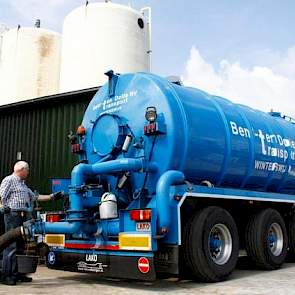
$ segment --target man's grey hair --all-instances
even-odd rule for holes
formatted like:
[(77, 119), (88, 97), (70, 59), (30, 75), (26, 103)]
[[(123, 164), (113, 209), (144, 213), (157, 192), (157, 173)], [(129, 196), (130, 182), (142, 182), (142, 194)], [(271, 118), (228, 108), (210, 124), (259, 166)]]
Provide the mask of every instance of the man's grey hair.
[(27, 162), (23, 161), (18, 161), (14, 166), (14, 172), (16, 172), (20, 171), (24, 169), (29, 169), (29, 164)]

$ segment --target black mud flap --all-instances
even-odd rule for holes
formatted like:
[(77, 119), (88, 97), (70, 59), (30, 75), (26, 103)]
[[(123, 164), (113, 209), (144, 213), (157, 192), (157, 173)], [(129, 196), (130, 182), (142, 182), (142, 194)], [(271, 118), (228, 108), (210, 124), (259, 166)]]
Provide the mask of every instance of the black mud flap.
[(47, 261), (47, 266), (52, 269), (56, 269), (75, 272), (94, 273), (100, 276), (104, 277), (128, 279), (132, 279), (146, 281), (154, 281), (156, 278), (156, 274), (154, 264), (154, 260), (152, 257), (138, 256), (123, 256), (92, 254), (70, 253), (54, 251), (48, 252)]
[(155, 262), (156, 271), (160, 273), (165, 273), (169, 274), (178, 275), (180, 270), (179, 269), (179, 247), (174, 245), (169, 245), (165, 244), (167, 245), (160, 245), (157, 252), (155, 253), (154, 264)]

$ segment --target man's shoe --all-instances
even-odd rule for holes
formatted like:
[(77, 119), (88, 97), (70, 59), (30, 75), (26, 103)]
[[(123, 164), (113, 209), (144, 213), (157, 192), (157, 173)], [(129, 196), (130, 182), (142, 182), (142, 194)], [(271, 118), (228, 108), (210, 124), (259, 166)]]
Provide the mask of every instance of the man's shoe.
[(6, 285), (10, 285), (11, 286), (16, 285), (16, 280), (14, 278), (10, 277), (7, 277), (3, 278), (3, 279), (1, 283)]
[(21, 276), (17, 279), (21, 282), (32, 282), (32, 278), (30, 277), (25, 276)]

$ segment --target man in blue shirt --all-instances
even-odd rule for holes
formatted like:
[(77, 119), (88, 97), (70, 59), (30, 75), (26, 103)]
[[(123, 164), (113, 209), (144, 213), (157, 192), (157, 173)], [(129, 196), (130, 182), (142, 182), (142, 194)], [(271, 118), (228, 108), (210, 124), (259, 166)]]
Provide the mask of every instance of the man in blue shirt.
[[(25, 179), (29, 176), (29, 164), (23, 161), (19, 161), (14, 166), (14, 173), (4, 178), (0, 186), (0, 194), (1, 200), (6, 212), (4, 215), (5, 230), (6, 232), (14, 228), (21, 226), (26, 221), (32, 218), (31, 214), (33, 202), (37, 200), (40, 201), (47, 201), (55, 199), (56, 194), (46, 195), (36, 195), (29, 189), (25, 183)], [(29, 282), (33, 279), (17, 273), (16, 255), (15, 257), (16, 252), (23, 252), (24, 248), (24, 245), (22, 241), (16, 241), (3, 251), (2, 274), (2, 283), (9, 285), (16, 285), (16, 281)]]

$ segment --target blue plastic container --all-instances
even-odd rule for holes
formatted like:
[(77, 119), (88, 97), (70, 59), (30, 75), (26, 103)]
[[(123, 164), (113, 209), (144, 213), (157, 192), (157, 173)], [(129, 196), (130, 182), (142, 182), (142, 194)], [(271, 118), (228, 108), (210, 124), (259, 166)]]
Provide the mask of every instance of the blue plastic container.
[[(157, 173), (150, 174), (146, 182), (150, 194), (154, 193), (155, 183), (162, 173), (170, 169), (183, 171), (187, 180), (197, 184), (204, 180), (208, 180), (217, 186), (289, 193), (295, 193), (295, 125), (281, 118), (244, 106), (235, 104), (223, 98), (210, 95), (200, 90), (176, 85), (155, 75), (143, 73), (122, 75), (108, 83), (100, 89), (91, 102), (86, 112), (82, 123), (86, 128), (86, 152), (89, 163), (94, 163), (109, 155), (115, 146), (122, 144), (127, 133), (132, 133), (136, 138), (136, 143), (142, 136), (144, 149), (131, 147), (127, 153), (118, 155), (118, 158), (144, 156), (157, 164), (158, 168)], [(158, 135), (153, 145), (154, 136), (145, 136), (143, 132), (144, 126), (148, 123), (145, 118), (145, 111), (148, 106), (155, 106), (158, 114), (158, 120), (166, 129), (166, 134)], [(139, 189), (143, 186), (144, 178), (144, 173), (134, 173), (131, 178), (134, 186)]]

